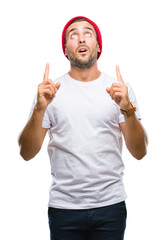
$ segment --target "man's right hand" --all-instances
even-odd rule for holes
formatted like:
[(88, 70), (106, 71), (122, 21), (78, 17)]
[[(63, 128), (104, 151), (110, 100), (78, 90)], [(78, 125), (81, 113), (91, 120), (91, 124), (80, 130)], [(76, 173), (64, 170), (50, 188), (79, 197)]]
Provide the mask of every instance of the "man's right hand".
[(36, 106), (35, 105), (36, 110), (45, 110), (47, 108), (48, 104), (50, 104), (54, 98), (61, 84), (60, 82), (56, 83), (56, 84), (50, 79), (49, 78), (49, 65), (47, 62), (45, 69), (43, 80), (43, 82), (42, 83), (38, 85), (38, 94)]

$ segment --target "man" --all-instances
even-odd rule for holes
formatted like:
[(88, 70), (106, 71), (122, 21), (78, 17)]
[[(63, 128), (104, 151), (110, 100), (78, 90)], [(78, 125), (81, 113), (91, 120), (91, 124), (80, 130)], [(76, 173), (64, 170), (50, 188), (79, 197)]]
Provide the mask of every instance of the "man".
[(47, 131), (49, 131), (50, 140), (48, 146), (48, 150), (51, 166), (51, 172), (53, 179), (50, 190), (49, 209), (48, 211), (51, 240), (122, 240), (124, 237), (124, 233), (126, 225), (126, 209), (125, 202), (126, 196), (122, 180), (124, 167), (121, 156), (122, 148), (122, 134), (124, 137), (126, 145), (131, 154), (137, 159), (141, 159), (145, 156), (146, 152), (147, 139), (146, 134), (139, 120), (140, 116), (135, 96), (130, 86), (123, 81), (118, 65), (116, 68), (117, 80), (110, 77), (98, 70), (97, 61), (102, 51), (102, 39), (100, 31), (97, 25), (89, 19), (84, 17), (75, 17), (68, 22), (65, 26), (62, 35), (62, 45), (64, 53), (70, 62), (70, 71), (66, 74), (53, 82), (49, 77), (49, 64), (46, 65), (43, 81), (38, 87), (38, 93), (33, 106), (29, 120), (19, 138), (20, 150), (21, 156), (26, 160), (32, 159), (40, 150)]

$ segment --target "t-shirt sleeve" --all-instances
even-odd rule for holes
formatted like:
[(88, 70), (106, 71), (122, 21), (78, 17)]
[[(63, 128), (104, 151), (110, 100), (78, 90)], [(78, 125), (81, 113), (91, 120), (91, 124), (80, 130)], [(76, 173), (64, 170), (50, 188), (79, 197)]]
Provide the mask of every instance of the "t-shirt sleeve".
[(51, 128), (51, 122), (49, 118), (48, 109), (46, 109), (43, 119), (42, 126), (43, 128), (47, 128), (47, 129)]
[[(130, 85), (131, 84), (126, 83), (126, 84), (128, 88), (128, 95), (131, 103), (132, 101), (136, 107), (136, 113), (135, 111), (136, 117), (140, 120), (141, 120), (141, 116), (140, 114), (138, 105), (136, 97), (132, 88)], [(125, 121), (124, 116), (121, 112), (119, 107), (119, 123), (121, 123)]]
[[(43, 118), (42, 127), (45, 128), (49, 129), (51, 127), (51, 123), (49, 117), (48, 110), (46, 109), (45, 113)], [(29, 114), (28, 121), (31, 117), (34, 109), (34, 107), (37, 101), (37, 95), (36, 95), (33, 101), (31, 109)]]

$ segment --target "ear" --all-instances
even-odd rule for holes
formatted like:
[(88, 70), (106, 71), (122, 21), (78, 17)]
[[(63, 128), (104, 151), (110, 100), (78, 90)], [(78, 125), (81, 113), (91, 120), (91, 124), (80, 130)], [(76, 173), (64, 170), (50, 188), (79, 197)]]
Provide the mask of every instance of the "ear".
[(97, 47), (97, 51), (100, 52), (100, 48), (98, 43)]
[(65, 54), (67, 57), (67, 49), (65, 44)]

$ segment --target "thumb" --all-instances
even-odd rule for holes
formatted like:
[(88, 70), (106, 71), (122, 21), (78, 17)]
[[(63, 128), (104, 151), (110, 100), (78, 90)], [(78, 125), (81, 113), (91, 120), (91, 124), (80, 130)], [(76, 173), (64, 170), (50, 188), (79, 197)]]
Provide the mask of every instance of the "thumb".
[(59, 82), (55, 84), (55, 88), (58, 90), (60, 88), (61, 84), (60, 82)]
[(107, 93), (110, 93), (110, 88), (108, 86), (106, 89)]

